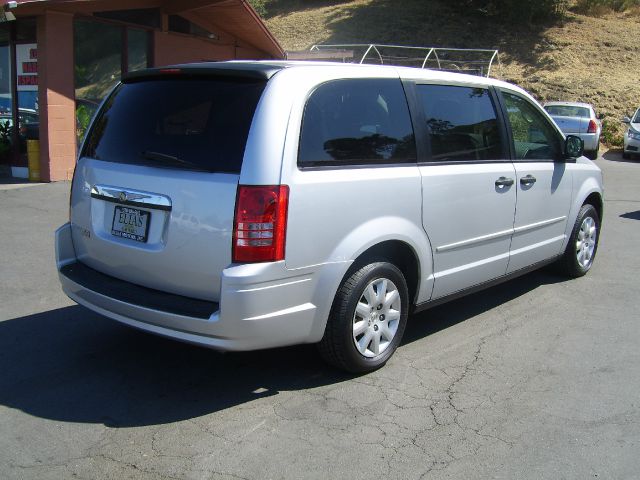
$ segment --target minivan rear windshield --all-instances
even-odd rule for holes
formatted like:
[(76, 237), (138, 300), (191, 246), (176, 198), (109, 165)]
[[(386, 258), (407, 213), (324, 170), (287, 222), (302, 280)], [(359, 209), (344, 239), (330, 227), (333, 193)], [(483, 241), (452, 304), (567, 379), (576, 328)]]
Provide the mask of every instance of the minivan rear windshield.
[(122, 84), (117, 87), (105, 103), (88, 135), (82, 155), (96, 159), (111, 162), (226, 173), (239, 173), (249, 130), (256, 107), (266, 82), (261, 80), (191, 77), (179, 78), (173, 77), (168, 79), (155, 79)]

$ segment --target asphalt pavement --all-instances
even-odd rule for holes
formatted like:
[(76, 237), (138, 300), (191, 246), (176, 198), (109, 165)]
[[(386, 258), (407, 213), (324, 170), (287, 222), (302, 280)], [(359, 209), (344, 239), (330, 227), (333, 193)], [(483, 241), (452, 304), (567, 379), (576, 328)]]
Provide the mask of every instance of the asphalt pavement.
[(6, 479), (159, 479), (168, 478), (191, 479), (450, 479), (637, 479), (640, 475), (640, 254), (640, 161), (624, 161), (619, 154), (608, 153), (597, 161), (605, 174), (605, 211), (601, 241), (594, 267), (586, 277), (570, 281), (543, 270), (412, 317), (402, 345), (386, 367), (371, 374), (353, 377), (335, 371), (321, 363), (312, 345), (257, 352), (225, 354), (183, 344), (127, 328), (74, 304), (61, 293), (53, 264), (53, 230), (67, 219), (69, 183), (0, 187), (0, 478)]

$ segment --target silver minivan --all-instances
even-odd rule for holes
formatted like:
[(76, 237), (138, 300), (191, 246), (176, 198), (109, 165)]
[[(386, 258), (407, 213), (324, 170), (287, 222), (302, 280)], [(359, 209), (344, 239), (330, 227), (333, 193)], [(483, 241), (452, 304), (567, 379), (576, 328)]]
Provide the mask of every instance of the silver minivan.
[(72, 185), (69, 222), (56, 231), (57, 268), (64, 292), (76, 302), (117, 321), (154, 333), (221, 350), (249, 350), (317, 342), (321, 355), (334, 366), (353, 372), (369, 371), (384, 365), (400, 344), (408, 315), (553, 262), (570, 277), (582, 276), (591, 268), (596, 252), (603, 206), (602, 178), (598, 166), (583, 156), (583, 142), (577, 137), (564, 137), (547, 113), (523, 90), (498, 80), (411, 68), (297, 62), (230, 62), (195, 64), (147, 70), (131, 74), (116, 87), (101, 106), (82, 145)]

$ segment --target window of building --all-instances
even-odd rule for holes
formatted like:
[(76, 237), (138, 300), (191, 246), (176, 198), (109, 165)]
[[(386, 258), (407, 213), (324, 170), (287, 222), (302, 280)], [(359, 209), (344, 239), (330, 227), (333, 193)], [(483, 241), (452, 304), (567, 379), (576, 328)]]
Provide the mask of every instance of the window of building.
[(133, 28), (127, 28), (127, 71), (129, 72), (142, 69), (148, 67), (149, 34), (147, 31)]
[(496, 113), (488, 90), (484, 88), (440, 85), (418, 85), (418, 95), (423, 106), (431, 145), (431, 160), (436, 161), (473, 161), (504, 160), (506, 156), (501, 139), (499, 124)]
[(191, 28), (193, 24), (183, 17), (178, 15), (169, 15), (168, 20), (168, 30), (172, 32), (187, 34), (191, 34)]
[(10, 37), (9, 32), (9, 25), (5, 23), (0, 25), (0, 164), (9, 164), (10, 158), (12, 141), (11, 134), (11, 129), (13, 122), (13, 100), (11, 86), (11, 66), (9, 41)]
[(169, 15), (168, 20), (168, 27), (169, 31), (203, 37), (210, 39), (217, 39), (218, 37), (216, 34), (194, 23), (179, 15)]
[(38, 85), (38, 53), (36, 39), (36, 22), (34, 18), (22, 18), (15, 21), (0, 24), (0, 163), (8, 163), (24, 172), (11, 172), (16, 176), (26, 176), (27, 154), (27, 139), (38, 139), (39, 131)]
[(161, 28), (161, 12), (159, 8), (149, 8), (147, 9), (137, 9), (119, 10), (99, 12), (92, 13), (95, 17), (127, 23), (152, 28)]
[(516, 159), (521, 160), (553, 160), (561, 156), (561, 144), (559, 134), (547, 119), (527, 100), (519, 96), (503, 92), (503, 97), (511, 127)]
[(76, 127), (78, 140), (81, 140), (96, 109), (101, 101), (126, 72), (146, 68), (149, 63), (149, 32), (143, 29), (83, 18), (77, 18), (74, 24), (75, 73)]
[(36, 42), (37, 32), (37, 26), (35, 18), (27, 18), (21, 19), (16, 23), (16, 42)]
[(106, 23), (83, 20), (76, 20), (74, 36), (75, 60), (75, 88), (76, 98), (99, 102), (108, 92), (116, 82), (120, 80), (122, 69), (122, 58), (123, 44), (122, 27)]
[(324, 165), (362, 164), (416, 162), (415, 140), (407, 103), (400, 80), (386, 79), (352, 79), (332, 81), (321, 85), (312, 93), (305, 108), (301, 133), (298, 163), (303, 166)]

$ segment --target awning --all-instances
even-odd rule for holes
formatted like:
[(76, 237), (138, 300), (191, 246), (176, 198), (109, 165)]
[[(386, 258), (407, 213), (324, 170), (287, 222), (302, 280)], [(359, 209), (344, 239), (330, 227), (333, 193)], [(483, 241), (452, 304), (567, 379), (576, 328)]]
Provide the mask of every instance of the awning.
[(284, 58), (284, 51), (261, 19), (246, 0), (60, 0), (0, 0), (0, 6), (4, 6), (4, 10), (13, 12), (17, 17), (42, 14), (47, 9), (71, 13), (89, 13), (101, 11), (152, 8), (161, 8), (164, 13), (180, 15), (192, 22), (210, 30), (235, 37), (240, 42), (264, 52), (275, 58)]

